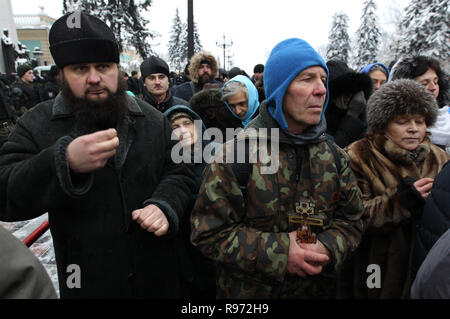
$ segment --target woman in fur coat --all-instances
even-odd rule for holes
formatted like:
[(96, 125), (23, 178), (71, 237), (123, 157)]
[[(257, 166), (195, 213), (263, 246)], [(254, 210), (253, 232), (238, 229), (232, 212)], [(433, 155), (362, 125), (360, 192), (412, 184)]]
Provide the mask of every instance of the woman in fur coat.
[(410, 285), (411, 252), (416, 229), (425, 201), (433, 186), (433, 180), (448, 159), (448, 155), (441, 149), (431, 143), (425, 129), (436, 121), (438, 109), (435, 99), (416, 81), (403, 79), (387, 83), (374, 93), (368, 101), (367, 110), (368, 132), (363, 139), (355, 142), (346, 148), (351, 160), (351, 166), (363, 195), (365, 213), (368, 217), (362, 241), (354, 256), (342, 271), (338, 283), (338, 297), (351, 298), (409, 298)]

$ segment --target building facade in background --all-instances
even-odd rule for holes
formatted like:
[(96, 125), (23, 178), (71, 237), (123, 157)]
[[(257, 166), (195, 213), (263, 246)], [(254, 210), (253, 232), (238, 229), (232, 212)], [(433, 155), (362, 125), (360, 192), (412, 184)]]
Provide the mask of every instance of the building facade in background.
[[(16, 27), (18, 40), (30, 50), (30, 59), (36, 59), (40, 62), (39, 65), (50, 65), (54, 64), (49, 48), (48, 36), (51, 26), (56, 19), (48, 16), (44, 11), (44, 7), (40, 7), (41, 11), (37, 14), (20, 14), (14, 15), (14, 20)], [(34, 52), (37, 47), (43, 53), (41, 62)]]

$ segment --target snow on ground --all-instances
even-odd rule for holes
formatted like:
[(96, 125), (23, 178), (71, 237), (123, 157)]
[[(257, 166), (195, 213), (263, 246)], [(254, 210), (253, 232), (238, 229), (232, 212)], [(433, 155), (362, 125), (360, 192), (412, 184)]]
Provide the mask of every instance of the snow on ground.
[[(49, 275), (49, 276), (52, 281), (56, 291), (59, 297), (58, 278), (53, 243), (50, 230), (47, 230), (42, 236), (38, 238), (34, 244), (29, 248), (33, 253), (41, 262)], [(22, 241), (44, 222), (48, 219), (48, 215), (46, 214), (31, 220), (7, 223), (8, 222), (0, 222), (0, 225), (11, 232), (15, 237)]]

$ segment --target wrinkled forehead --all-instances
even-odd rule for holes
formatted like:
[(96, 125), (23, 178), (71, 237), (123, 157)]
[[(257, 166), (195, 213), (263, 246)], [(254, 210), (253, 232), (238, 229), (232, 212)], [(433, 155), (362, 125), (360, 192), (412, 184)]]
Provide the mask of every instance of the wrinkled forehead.
[(297, 74), (297, 75), (294, 79), (299, 78), (297, 77), (305, 76), (318, 75), (321, 77), (327, 78), (328, 76), (327, 72), (322, 66), (316, 65), (318, 66), (311, 66), (304, 69)]

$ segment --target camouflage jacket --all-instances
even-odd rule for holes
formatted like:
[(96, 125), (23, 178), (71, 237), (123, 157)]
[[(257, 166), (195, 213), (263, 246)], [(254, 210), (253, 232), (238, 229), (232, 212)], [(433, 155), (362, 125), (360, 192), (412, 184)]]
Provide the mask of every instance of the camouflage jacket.
[[(228, 146), (234, 142), (224, 144), (224, 153), (208, 166), (204, 172), (203, 181), (191, 218), (192, 233), (191, 240), (207, 256), (216, 261), (218, 270), (218, 298), (317, 298), (322, 297), (329, 298), (334, 296), (335, 281), (333, 267), (338, 268), (346, 257), (357, 248), (362, 235), (363, 223), (361, 219), (363, 209), (362, 196), (350, 167), (348, 157), (342, 149), (335, 147), (341, 164), (341, 169), (338, 173), (332, 150), (325, 141), (326, 137), (323, 133), (312, 143), (304, 143), (296, 141), (280, 131), (278, 145), (273, 137), (268, 136), (266, 145), (249, 143), (249, 157), (258, 152), (258, 162), (253, 164), (247, 187), (246, 198), (244, 198), (232, 168), (232, 164), (226, 163), (224, 159)], [(328, 248), (332, 256), (330, 266), (325, 268), (320, 275), (301, 278), (290, 274), (286, 271), (290, 241), (288, 233), (298, 228), (298, 224), (289, 223), (289, 215), (295, 214), (295, 205), (300, 202), (304, 202), (314, 205), (314, 215), (324, 220), (324, 226), (314, 229), (318, 239)], [(244, 132), (237, 140), (245, 138), (258, 139), (263, 135), (257, 128), (278, 128), (278, 124), (269, 116), (266, 105), (261, 105), (259, 116), (251, 122)], [(262, 174), (262, 168), (267, 166), (267, 156), (279, 147), (278, 169), (269, 174)]]

